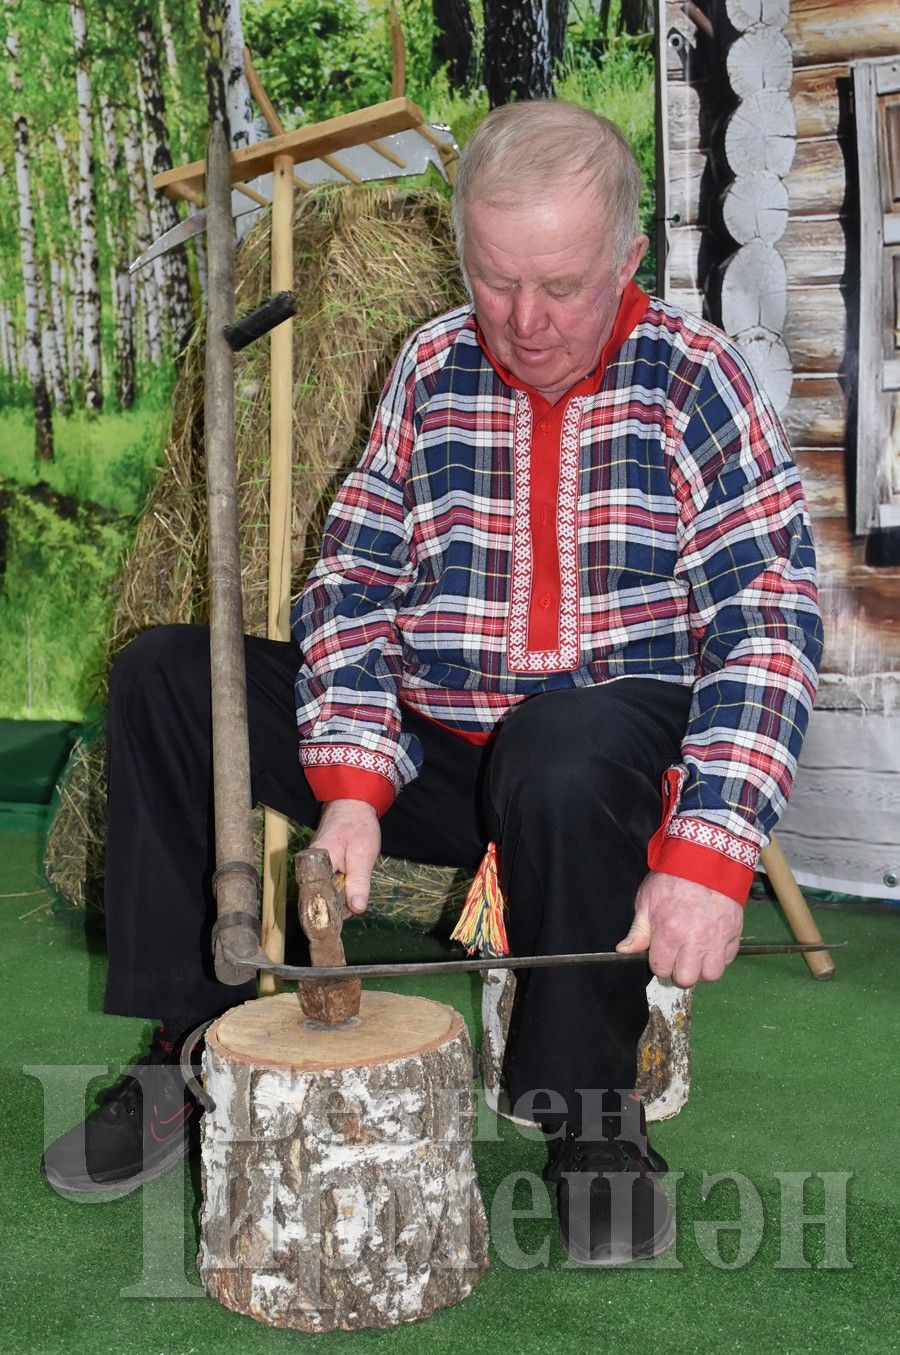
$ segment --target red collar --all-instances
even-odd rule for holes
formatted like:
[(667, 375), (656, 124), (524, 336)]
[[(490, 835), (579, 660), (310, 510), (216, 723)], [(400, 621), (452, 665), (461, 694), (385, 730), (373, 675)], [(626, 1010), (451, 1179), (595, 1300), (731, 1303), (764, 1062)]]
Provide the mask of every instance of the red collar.
[[(632, 279), (624, 290), (612, 331), (601, 353), (597, 368), (572, 386), (559, 400), (568, 399), (575, 395), (592, 395), (599, 391), (607, 367), (644, 316), (649, 306), (649, 297)], [(481, 330), (476, 321), (476, 335), (483, 352), (503, 382), (514, 389), (527, 392), (533, 401), (541, 402), (549, 408), (552, 404), (542, 393), (527, 385), (505, 368), (492, 354), (488, 348)]]

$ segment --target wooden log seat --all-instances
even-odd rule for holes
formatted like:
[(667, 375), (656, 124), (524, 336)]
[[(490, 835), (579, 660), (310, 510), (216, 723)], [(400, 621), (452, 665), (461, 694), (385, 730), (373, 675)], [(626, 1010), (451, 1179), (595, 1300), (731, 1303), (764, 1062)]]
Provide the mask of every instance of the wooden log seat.
[(204, 1059), (206, 1089), (215, 1106), (203, 1116), (201, 1242), (198, 1267), (206, 1291), (227, 1307), (270, 1325), (309, 1332), (390, 1326), (428, 1316), (467, 1297), (487, 1267), (487, 1226), (472, 1159), (473, 1057), (464, 1021), (451, 1007), (427, 999), (377, 991), (363, 991), (359, 1017), (335, 1028), (305, 1019), (293, 993), (262, 998), (226, 1013), (208, 1031)]

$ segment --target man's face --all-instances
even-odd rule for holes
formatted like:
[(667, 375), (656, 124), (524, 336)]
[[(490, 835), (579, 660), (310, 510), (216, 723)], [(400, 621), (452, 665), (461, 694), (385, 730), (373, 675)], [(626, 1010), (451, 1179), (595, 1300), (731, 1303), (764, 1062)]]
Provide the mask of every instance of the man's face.
[(479, 323), (491, 354), (516, 377), (554, 401), (596, 367), (602, 349), (611, 333), (623, 290), (635, 272), (648, 244), (646, 237), (636, 236), (622, 266), (616, 267), (615, 243), (593, 192), (571, 180), (547, 197), (534, 194), (528, 203), (493, 205), (477, 199), (477, 182), (466, 208), (464, 258)]

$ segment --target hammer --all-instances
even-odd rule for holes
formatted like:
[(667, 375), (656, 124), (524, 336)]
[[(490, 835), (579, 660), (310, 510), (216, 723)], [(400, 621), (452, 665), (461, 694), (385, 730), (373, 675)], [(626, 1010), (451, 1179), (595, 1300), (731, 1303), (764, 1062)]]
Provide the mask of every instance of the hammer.
[[(299, 893), (299, 915), (301, 926), (309, 941), (311, 966), (316, 967), (346, 967), (346, 960), (341, 935), (345, 895), (343, 874), (333, 872), (328, 851), (313, 848), (297, 854), (296, 871)], [(329, 1026), (341, 1025), (358, 1015), (361, 997), (361, 980), (355, 979), (345, 980), (331, 978), (306, 980), (298, 983), (297, 993), (301, 1008), (308, 1017)]]

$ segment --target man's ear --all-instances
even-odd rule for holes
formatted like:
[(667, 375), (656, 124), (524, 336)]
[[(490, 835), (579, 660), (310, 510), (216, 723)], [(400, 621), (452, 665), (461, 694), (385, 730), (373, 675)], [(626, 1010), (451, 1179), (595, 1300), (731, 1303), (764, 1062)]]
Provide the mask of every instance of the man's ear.
[(623, 290), (635, 275), (649, 247), (649, 238), (645, 235), (637, 235), (631, 243), (621, 266), (617, 281), (619, 290)]

